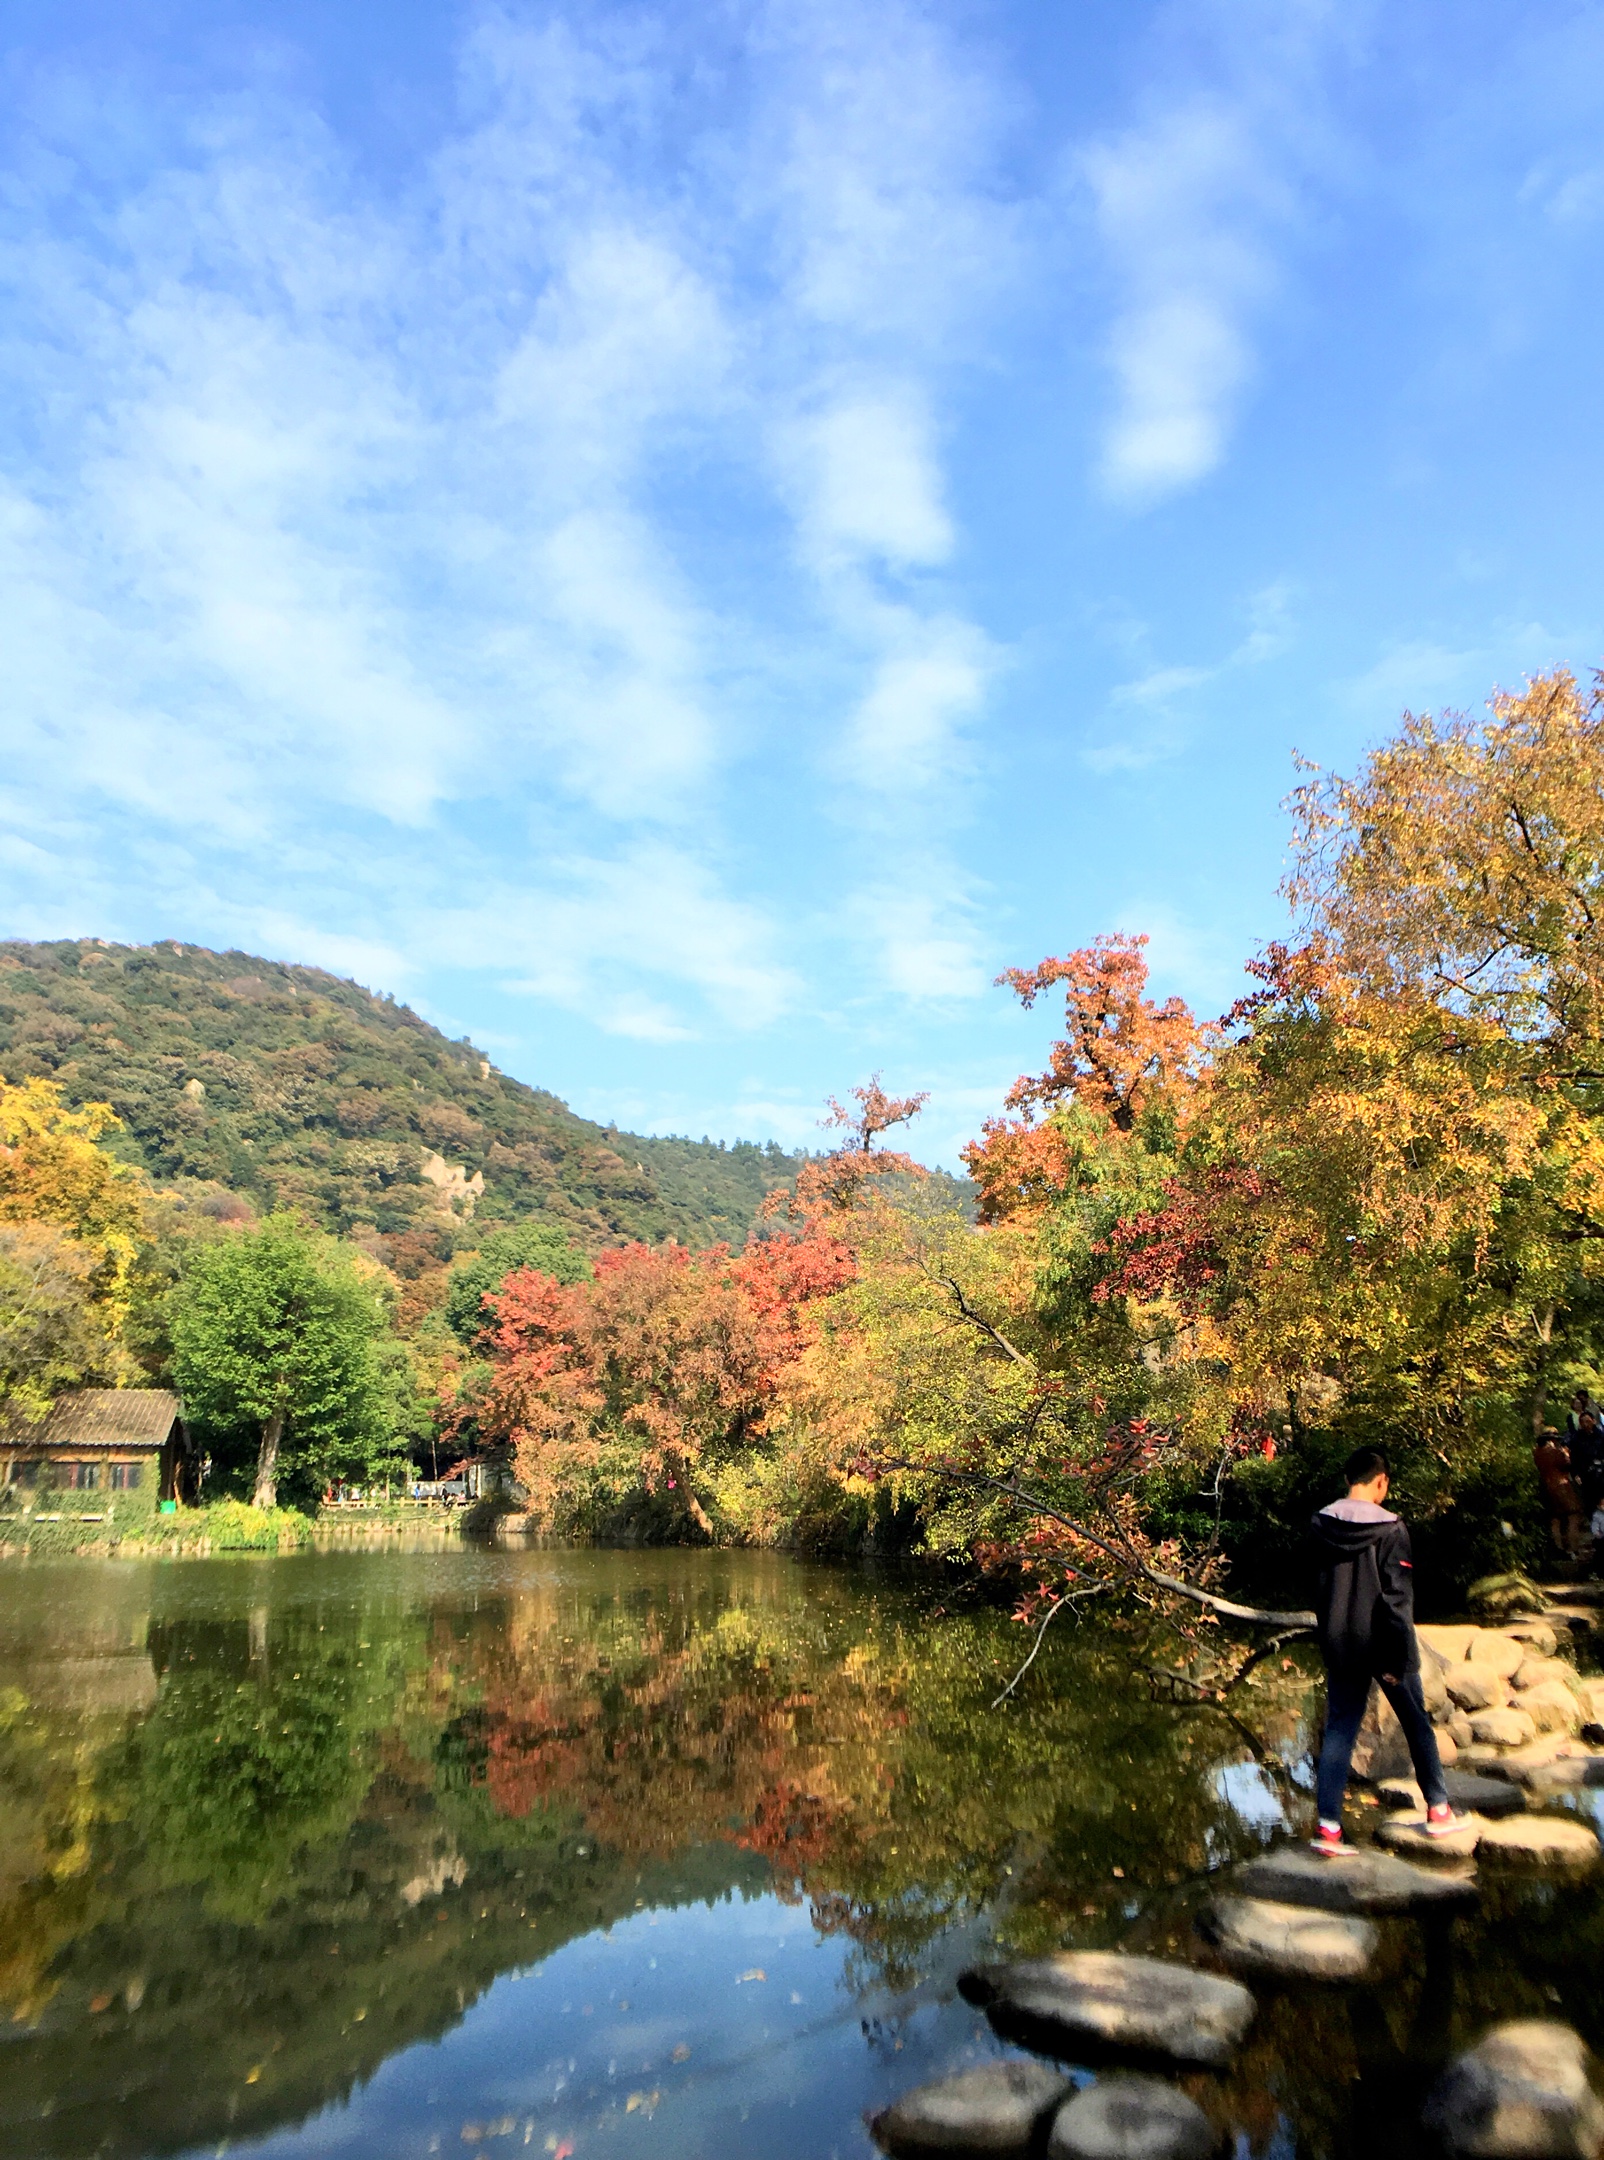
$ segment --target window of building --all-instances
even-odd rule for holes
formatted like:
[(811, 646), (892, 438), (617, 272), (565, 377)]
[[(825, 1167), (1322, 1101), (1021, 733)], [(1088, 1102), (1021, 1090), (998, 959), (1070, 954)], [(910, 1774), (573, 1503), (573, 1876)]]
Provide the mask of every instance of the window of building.
[(69, 1489), (82, 1490), (93, 1490), (99, 1487), (101, 1465), (97, 1462), (72, 1462), (60, 1464), (58, 1470), (61, 1480)]
[(141, 1482), (142, 1465), (138, 1462), (120, 1462), (109, 1465), (109, 1483), (112, 1490), (128, 1490), (137, 1489)]

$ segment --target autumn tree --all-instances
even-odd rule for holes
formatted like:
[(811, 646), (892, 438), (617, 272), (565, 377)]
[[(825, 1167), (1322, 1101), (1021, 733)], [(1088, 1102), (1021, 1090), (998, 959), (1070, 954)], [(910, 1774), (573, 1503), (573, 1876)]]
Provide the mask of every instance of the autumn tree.
[(558, 1505), (564, 1483), (596, 1467), (609, 1449), (643, 1488), (710, 1535), (709, 1478), (721, 1457), (751, 1441), (773, 1400), (780, 1374), (810, 1340), (812, 1306), (840, 1288), (854, 1268), (850, 1249), (824, 1232), (756, 1239), (738, 1256), (722, 1245), (696, 1255), (679, 1246), (630, 1246), (598, 1257), (593, 1281), (566, 1285), (531, 1268), (517, 1271), (489, 1298), (497, 1319), (485, 1339), (495, 1366), (480, 1425), (512, 1443), (521, 1475), (547, 1515)]
[(93, 1293), (115, 1318), (125, 1309), (128, 1279), (145, 1229), (144, 1186), (137, 1173), (113, 1157), (105, 1144), (123, 1128), (108, 1104), (92, 1102), (74, 1110), (63, 1103), (59, 1087), (35, 1076), (15, 1085), (0, 1081), (0, 1222), (50, 1225), (75, 1242), (89, 1260)]
[(272, 1509), (286, 1468), (316, 1491), (327, 1476), (359, 1471), (382, 1443), (382, 1390), (375, 1352), (385, 1327), (384, 1305), (375, 1284), (360, 1272), (353, 1255), (287, 1217), (278, 1216), (194, 1250), (172, 1298), (173, 1370), (194, 1429), (222, 1461), (251, 1462), (254, 1505)]

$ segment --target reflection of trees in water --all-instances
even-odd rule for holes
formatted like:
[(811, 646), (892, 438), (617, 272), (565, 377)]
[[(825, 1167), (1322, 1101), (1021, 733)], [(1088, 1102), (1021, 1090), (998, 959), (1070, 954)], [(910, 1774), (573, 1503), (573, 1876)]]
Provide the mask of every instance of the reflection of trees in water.
[[(848, 1576), (765, 1563), (622, 1561), (598, 1554), (540, 1586), (505, 1594), (258, 1604), (234, 1617), (161, 1617), (144, 1632), (161, 1687), (145, 1715), (90, 1713), (18, 1695), (0, 1721), (0, 1924), (6, 2009), (22, 2013), (0, 2102), (0, 2141), (48, 2154), (125, 2153), (265, 2132), (344, 2094), (399, 2048), (446, 2031), (495, 1977), (637, 1909), (767, 1887), (808, 1903), (816, 1927), (849, 1943), (848, 1984), (906, 1986), (950, 1951), (936, 1938), (974, 1917), (1022, 1949), (1116, 1942), (1184, 1951), (1190, 1886), (1257, 1840), (1217, 1794), (1219, 1768), (1244, 1756), (1242, 1737), (1215, 1712), (1153, 1706), (1108, 1638), (1087, 1629), (1051, 1646), (1019, 1698), (995, 1715), (986, 1708), (1017, 1656), (1017, 1631), (986, 1611), (927, 1620), (913, 1597)], [(1578, 1941), (1604, 1952), (1593, 1894), (1538, 1912), (1533, 1889), (1474, 1923), (1477, 1971), (1457, 1962), (1457, 2006), (1550, 2008), (1549, 1984), (1591, 2032), (1600, 2004), (1575, 2002)], [(1243, 2063), (1245, 2121), (1326, 2104), (1290, 2062), (1313, 2046), (1332, 2062), (1360, 2060), (1340, 1999), (1294, 2011), (1272, 1996)], [(1246, 1713), (1262, 1747), (1295, 1748), (1297, 1675), (1266, 1679)], [(1407, 2058), (1413, 1999), (1420, 1978), (1404, 1952), (1383, 2012)], [(71, 2089), (78, 2101), (41, 2122), (43, 2100)]]

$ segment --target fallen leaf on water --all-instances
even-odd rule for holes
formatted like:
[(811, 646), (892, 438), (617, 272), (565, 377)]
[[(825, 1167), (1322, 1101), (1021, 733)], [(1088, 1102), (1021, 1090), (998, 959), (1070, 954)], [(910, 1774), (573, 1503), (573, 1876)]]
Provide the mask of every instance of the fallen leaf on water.
[(475, 2144), (482, 2141), (485, 2133), (482, 2125), (475, 2123), (466, 2123), (461, 2127), (460, 2136), (464, 2143)]
[(760, 1968), (752, 1968), (737, 1976), (736, 1984), (743, 1984), (747, 1982), (759, 1982), (766, 1981), (766, 1972)]
[(109, 2008), (114, 1998), (110, 1992), (95, 1995), (90, 2002), (89, 2007), (91, 2014), (100, 2014)]
[(259, 2064), (249, 2069), (244, 2080), (247, 2085), (253, 2085), (259, 2080), (263, 2066)]
[(677, 2062), (684, 2061), (690, 2057), (691, 2050), (688, 2044), (682, 2042), (675, 2047), (672, 2052), (672, 2059)]
[(644, 2108), (649, 2112), (653, 2110), (660, 2098), (660, 2090), (654, 2089), (650, 2092), (639, 2091), (629, 2094), (626, 2103), (626, 2114)]

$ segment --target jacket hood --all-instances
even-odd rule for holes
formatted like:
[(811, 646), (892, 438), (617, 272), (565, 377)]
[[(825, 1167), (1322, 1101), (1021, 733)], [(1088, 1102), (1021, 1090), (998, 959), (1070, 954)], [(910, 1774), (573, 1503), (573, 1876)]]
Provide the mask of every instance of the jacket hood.
[(1347, 1556), (1356, 1554), (1382, 1541), (1398, 1524), (1399, 1516), (1373, 1504), (1343, 1498), (1314, 1515), (1312, 1526), (1314, 1537), (1336, 1554)]

